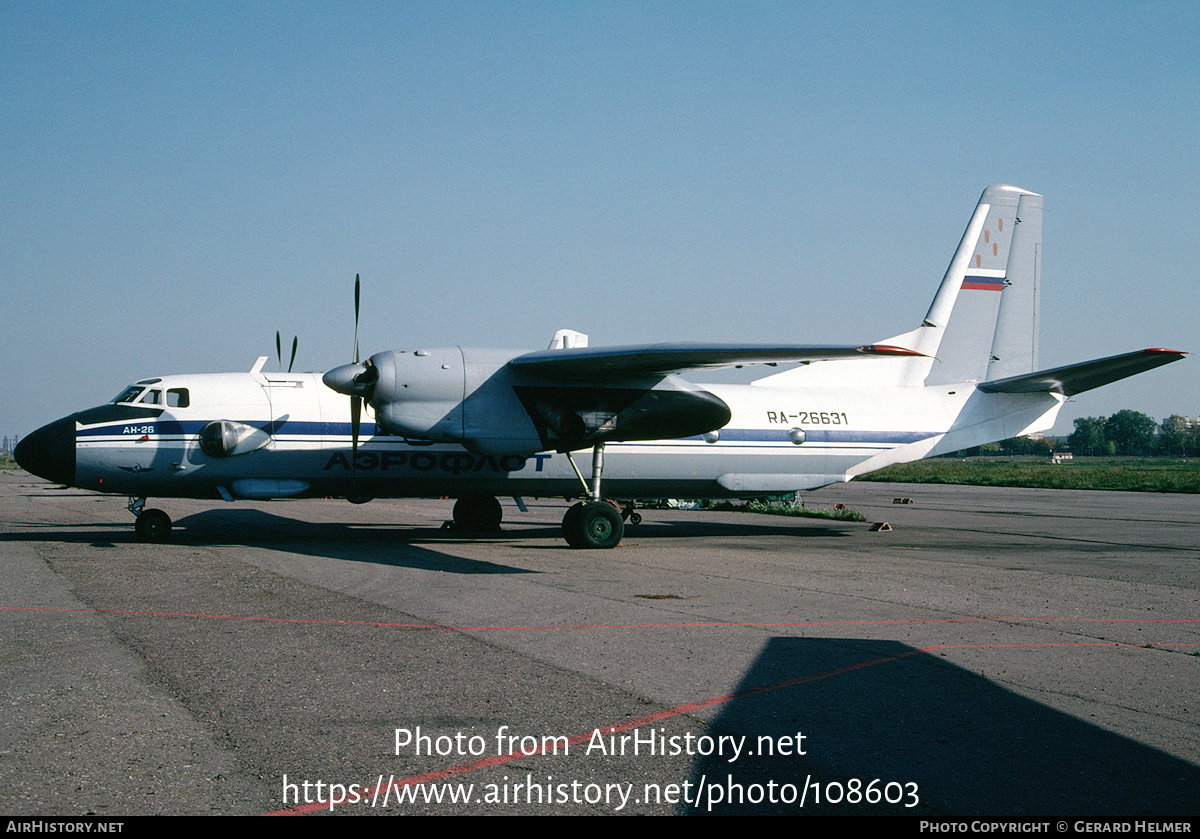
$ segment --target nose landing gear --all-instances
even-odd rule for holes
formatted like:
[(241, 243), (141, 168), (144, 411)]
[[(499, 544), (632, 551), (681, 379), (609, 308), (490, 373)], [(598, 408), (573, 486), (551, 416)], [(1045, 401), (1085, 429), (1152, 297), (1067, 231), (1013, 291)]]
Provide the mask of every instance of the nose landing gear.
[(135, 523), (135, 532), (141, 541), (151, 543), (159, 543), (167, 541), (171, 533), (172, 523), (170, 516), (160, 509), (145, 509), (146, 498), (130, 498), (127, 509), (136, 516)]

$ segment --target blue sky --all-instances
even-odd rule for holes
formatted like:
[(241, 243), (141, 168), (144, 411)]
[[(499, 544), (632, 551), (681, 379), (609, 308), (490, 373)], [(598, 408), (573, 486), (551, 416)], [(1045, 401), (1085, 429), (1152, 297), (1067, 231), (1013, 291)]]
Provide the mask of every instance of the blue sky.
[[(110, 400), (129, 381), (156, 374), (247, 370), (258, 355), (274, 355), (274, 332), (301, 336), (297, 369), (327, 369), (351, 358), (353, 276), (363, 275), (362, 349), (451, 344), (542, 349), (561, 326), (588, 332), (593, 344), (678, 340), (869, 342), (918, 325), (984, 186), (1004, 181), (1045, 195), (1041, 360), (1048, 367), (1150, 346), (1200, 351), (1196, 283), (1200, 270), (1195, 198), (1200, 181), (1200, 3), (791, 3), (24, 3), (0, 5), (0, 185), (5, 211), (0, 248), (7, 312), (1, 355), (0, 433), (23, 433), (72, 411)], [(1193, 358), (1085, 395), (1065, 407), (1056, 431), (1070, 431), (1072, 418), (1132, 408), (1155, 416), (1200, 415), (1200, 360)]]

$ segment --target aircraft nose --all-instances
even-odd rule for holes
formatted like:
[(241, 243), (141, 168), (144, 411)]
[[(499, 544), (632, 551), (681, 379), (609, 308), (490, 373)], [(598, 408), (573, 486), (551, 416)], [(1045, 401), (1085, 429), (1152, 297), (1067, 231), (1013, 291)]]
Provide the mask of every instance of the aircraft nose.
[(76, 468), (75, 429), (75, 417), (71, 415), (40, 428), (21, 439), (14, 452), (18, 464), (27, 471), (39, 477), (68, 486), (74, 485)]

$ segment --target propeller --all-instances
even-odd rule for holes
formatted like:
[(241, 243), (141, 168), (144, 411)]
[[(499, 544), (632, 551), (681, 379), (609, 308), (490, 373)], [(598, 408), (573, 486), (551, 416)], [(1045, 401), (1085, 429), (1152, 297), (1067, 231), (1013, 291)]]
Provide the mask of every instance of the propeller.
[[(354, 472), (355, 466), (359, 459), (359, 427), (362, 411), (362, 396), (350, 396), (350, 472)], [(359, 364), (359, 300), (361, 293), (361, 284), (358, 274), (354, 274), (354, 364)]]
[(362, 403), (364, 399), (370, 400), (374, 393), (375, 385), (379, 377), (379, 372), (370, 359), (359, 363), (358, 329), (360, 310), (360, 277), (356, 273), (354, 293), (355, 328), (354, 333), (353, 362), (330, 370), (323, 377), (324, 384), (333, 390), (351, 396), (352, 472), (355, 468), (361, 422)]
[[(287, 372), (291, 374), (297, 352), (298, 346), (298, 336), (294, 336), (289, 364)], [(282, 359), (281, 336), (279, 331), (278, 330), (276, 336), (277, 354), (281, 374), (283, 372), (282, 363)]]

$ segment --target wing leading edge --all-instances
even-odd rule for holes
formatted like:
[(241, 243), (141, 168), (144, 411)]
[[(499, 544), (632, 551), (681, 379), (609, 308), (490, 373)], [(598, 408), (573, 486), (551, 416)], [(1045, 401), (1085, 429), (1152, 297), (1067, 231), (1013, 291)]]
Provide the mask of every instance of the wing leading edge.
[(570, 379), (619, 378), (673, 373), (685, 370), (718, 368), (750, 364), (770, 364), (888, 356), (922, 356), (919, 352), (901, 347), (880, 344), (860, 346), (808, 346), (757, 344), (668, 343), (606, 347), (582, 347), (531, 352), (511, 359), (507, 366), (522, 372), (551, 378)]
[(1181, 359), (1187, 354), (1181, 351), (1158, 348), (1153, 348), (1027, 374), (979, 383), (978, 388), (984, 392), (1007, 393), (1024, 393), (1051, 392), (1071, 396)]

